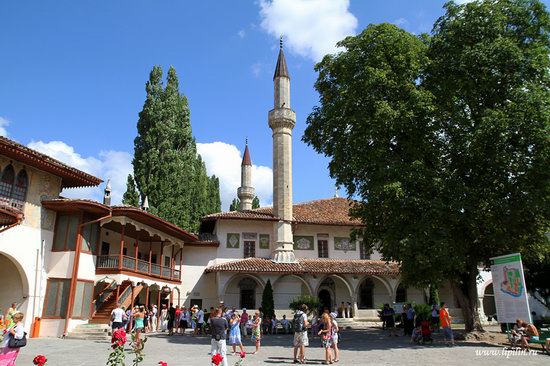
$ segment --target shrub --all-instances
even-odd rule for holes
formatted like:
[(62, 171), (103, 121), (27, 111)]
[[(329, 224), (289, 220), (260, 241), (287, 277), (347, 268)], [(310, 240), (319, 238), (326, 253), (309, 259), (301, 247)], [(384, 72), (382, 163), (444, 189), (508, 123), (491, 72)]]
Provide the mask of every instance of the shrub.
[(322, 306), (320, 299), (317, 296), (303, 295), (292, 299), (288, 307), (294, 311), (298, 310), (302, 304), (306, 304), (308, 308), (308, 314), (312, 314), (310, 313), (315, 312)]

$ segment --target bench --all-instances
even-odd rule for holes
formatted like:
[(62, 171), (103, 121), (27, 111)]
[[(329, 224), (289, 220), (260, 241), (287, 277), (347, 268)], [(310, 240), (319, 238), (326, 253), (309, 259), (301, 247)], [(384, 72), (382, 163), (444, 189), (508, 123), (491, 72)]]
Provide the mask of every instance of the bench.
[(541, 331), (539, 334), (539, 339), (537, 340), (530, 339), (528, 344), (536, 344), (541, 345), (541, 346), (546, 353), (550, 355), (550, 350), (547, 346), (547, 339), (550, 339), (550, 330)]

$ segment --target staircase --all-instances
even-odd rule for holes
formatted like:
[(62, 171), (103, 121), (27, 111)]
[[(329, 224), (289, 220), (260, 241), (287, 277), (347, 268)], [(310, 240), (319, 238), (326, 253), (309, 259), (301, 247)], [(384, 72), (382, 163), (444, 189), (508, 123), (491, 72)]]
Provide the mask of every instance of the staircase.
[(120, 302), (122, 307), (127, 308), (131, 306), (132, 302), (139, 294), (144, 286), (134, 286), (133, 297), (131, 296), (132, 292), (131, 283), (128, 281), (123, 281), (119, 287), (117, 298), (117, 291), (113, 291), (107, 295), (98, 309), (89, 321), (90, 324), (109, 324), (112, 310), (116, 309), (116, 303)]
[(111, 338), (110, 335), (111, 328), (107, 325), (103, 324), (82, 324), (77, 326), (70, 332), (68, 334), (64, 339), (82, 339), (87, 340), (106, 341), (110, 341)]

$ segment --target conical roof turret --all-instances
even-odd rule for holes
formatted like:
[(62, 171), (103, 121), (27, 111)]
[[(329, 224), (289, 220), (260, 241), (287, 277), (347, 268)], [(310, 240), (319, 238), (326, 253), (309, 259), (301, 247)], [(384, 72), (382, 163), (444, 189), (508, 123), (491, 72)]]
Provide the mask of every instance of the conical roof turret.
[(280, 42), (280, 49), (278, 57), (274, 75), (273, 79), (277, 78), (278, 77), (285, 77), (290, 79), (290, 76), (288, 70), (284, 53), (283, 48), (283, 40), (281, 35)]
[(247, 166), (245, 165), (252, 166), (249, 150), (248, 145), (246, 142), (245, 150), (243, 155), (242, 166)]

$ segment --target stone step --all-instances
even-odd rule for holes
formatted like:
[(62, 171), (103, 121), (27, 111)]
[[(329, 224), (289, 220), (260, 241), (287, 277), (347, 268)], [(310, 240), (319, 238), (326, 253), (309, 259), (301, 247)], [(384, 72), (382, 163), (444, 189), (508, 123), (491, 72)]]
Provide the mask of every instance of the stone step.
[(84, 334), (74, 333), (70, 333), (64, 338), (66, 339), (85, 340), (106, 341), (110, 341), (111, 337), (108, 335), (96, 335)]
[(79, 334), (91, 334), (89, 335), (95, 334), (102, 335), (106, 334), (110, 332), (110, 328), (88, 328), (90, 329), (82, 328), (76, 328), (70, 333)]

